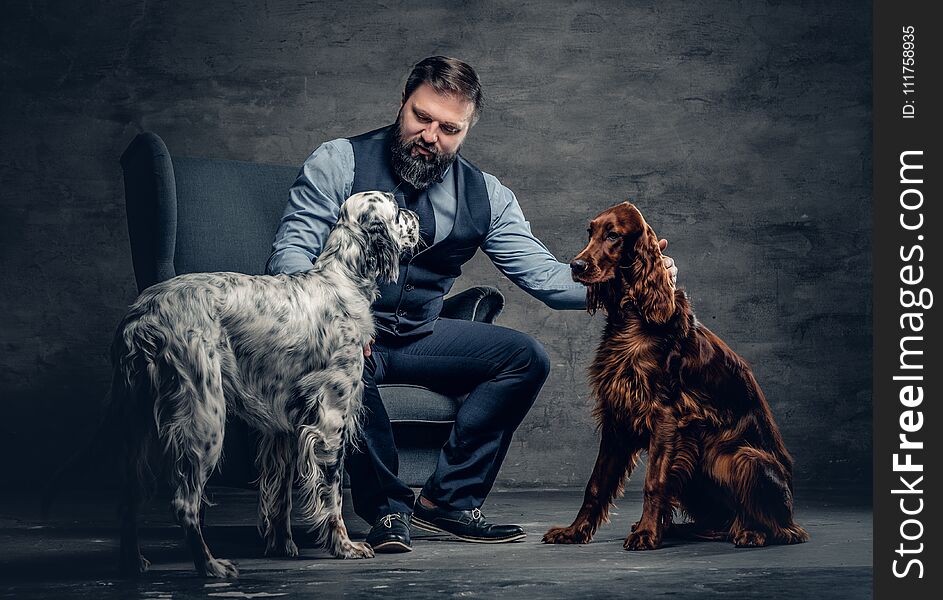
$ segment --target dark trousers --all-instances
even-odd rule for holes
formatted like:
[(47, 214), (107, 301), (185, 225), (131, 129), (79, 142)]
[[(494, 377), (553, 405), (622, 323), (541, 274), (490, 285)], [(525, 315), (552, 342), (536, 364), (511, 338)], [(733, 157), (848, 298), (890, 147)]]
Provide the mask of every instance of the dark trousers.
[(442, 318), (438, 320), (432, 333), (411, 340), (380, 335), (375, 342), (364, 369), (364, 414), (359, 449), (351, 450), (346, 462), (356, 513), (370, 523), (391, 512), (411, 513), (414, 499), (412, 490), (397, 477), (398, 459), (389, 418), (375, 386), (380, 383), (407, 383), (421, 385), (445, 394), (470, 393), (458, 411), (453, 429), (439, 456), (436, 468), (423, 487), (422, 496), (444, 507), (465, 510), (481, 506), (492, 487), (514, 432), (532, 405), (549, 372), (549, 359), (541, 344), (527, 334), (491, 324)]

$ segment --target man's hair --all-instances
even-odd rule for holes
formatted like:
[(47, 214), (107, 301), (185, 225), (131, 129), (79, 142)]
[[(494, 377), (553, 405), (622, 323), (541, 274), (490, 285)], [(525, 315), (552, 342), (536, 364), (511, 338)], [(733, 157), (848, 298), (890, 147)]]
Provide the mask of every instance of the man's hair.
[(476, 72), (470, 65), (457, 59), (443, 56), (434, 56), (423, 59), (414, 66), (407, 79), (404, 90), (403, 100), (407, 100), (417, 88), (424, 83), (429, 84), (438, 93), (448, 95), (457, 95), (473, 103), (474, 109), (472, 117), (472, 123), (476, 122), (481, 112), (483, 101), (480, 81)]

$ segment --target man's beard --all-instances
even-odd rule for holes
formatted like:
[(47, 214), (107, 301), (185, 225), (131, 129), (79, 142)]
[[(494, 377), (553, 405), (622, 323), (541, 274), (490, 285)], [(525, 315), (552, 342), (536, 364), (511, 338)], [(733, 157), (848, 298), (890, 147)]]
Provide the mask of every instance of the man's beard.
[[(390, 142), (392, 153), (392, 166), (394, 171), (401, 179), (410, 184), (418, 190), (424, 190), (440, 180), (455, 159), (458, 150), (454, 153), (443, 154), (438, 152), (433, 145), (431, 147), (425, 144), (420, 137), (411, 141), (403, 138), (399, 117), (393, 131)], [(413, 148), (418, 146), (431, 153), (430, 157), (420, 154), (412, 155)]]

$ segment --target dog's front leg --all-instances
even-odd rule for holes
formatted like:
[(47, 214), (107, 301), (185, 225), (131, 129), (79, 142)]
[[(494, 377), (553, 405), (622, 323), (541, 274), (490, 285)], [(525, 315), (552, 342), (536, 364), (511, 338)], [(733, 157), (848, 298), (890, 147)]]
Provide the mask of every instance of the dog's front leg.
[(697, 458), (697, 448), (696, 439), (691, 431), (680, 432), (674, 419), (666, 415), (659, 419), (659, 424), (652, 433), (648, 453), (649, 454), (644, 488), (643, 510), (641, 518), (634, 526), (624, 542), (624, 549), (629, 550), (652, 550), (660, 547), (664, 531), (671, 523), (673, 507), (672, 500), (677, 498), (684, 483), (689, 480), (694, 469)]
[(630, 476), (641, 450), (636, 442), (617, 432), (610, 426), (603, 427), (599, 451), (591, 477), (586, 487), (583, 504), (574, 521), (569, 527), (553, 527), (543, 537), (543, 542), (557, 544), (589, 543), (600, 523), (608, 521), (608, 512), (613, 500), (621, 494), (625, 479)]
[(342, 514), (342, 486), (344, 451), (344, 433), (342, 416), (336, 417), (322, 411), (322, 417), (317, 425), (302, 425), (298, 447), (298, 471), (301, 488), (301, 512), (306, 523), (311, 524), (311, 531), (317, 530), (318, 538), (332, 555), (341, 558), (371, 558), (375, 554), (368, 544), (351, 541)]

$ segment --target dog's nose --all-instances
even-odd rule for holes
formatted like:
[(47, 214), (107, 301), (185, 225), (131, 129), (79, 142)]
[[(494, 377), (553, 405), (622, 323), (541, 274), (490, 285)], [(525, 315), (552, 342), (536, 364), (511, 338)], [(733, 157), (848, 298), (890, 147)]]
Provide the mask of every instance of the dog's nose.
[(577, 259), (578, 260), (574, 260), (570, 263), (570, 267), (573, 273), (580, 274), (584, 272), (587, 266), (586, 261)]

